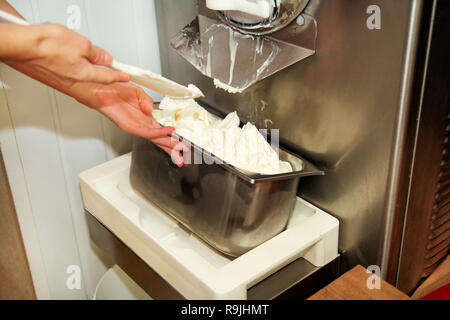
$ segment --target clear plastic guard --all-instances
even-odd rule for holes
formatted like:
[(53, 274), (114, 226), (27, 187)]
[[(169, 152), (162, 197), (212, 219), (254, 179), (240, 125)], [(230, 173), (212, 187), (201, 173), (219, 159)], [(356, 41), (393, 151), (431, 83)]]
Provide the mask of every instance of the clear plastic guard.
[(200, 15), (171, 39), (171, 46), (175, 50), (202, 73), (213, 79), (216, 85), (230, 92), (241, 92), (255, 83), (315, 53), (316, 29), (315, 19), (307, 15), (303, 15), (305, 21), (301, 26), (294, 22), (284, 29), (265, 37), (242, 34), (222, 22)]

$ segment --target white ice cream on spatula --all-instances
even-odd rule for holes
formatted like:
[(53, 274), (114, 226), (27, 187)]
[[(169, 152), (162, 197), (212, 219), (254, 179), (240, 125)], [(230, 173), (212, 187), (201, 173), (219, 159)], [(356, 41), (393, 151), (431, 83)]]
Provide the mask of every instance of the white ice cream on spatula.
[(200, 89), (190, 83), (187, 87), (183, 86), (156, 73), (133, 66), (124, 64), (116, 61), (113, 61), (111, 68), (115, 70), (120, 70), (130, 75), (132, 81), (149, 89), (165, 96), (177, 99), (194, 99), (204, 96)]

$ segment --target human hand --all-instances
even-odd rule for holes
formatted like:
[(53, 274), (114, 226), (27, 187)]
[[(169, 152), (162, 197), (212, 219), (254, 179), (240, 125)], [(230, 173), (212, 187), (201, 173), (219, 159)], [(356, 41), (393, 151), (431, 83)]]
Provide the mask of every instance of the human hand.
[(24, 26), (1, 24), (2, 34), (5, 34), (4, 49), (0, 50), (0, 59), (13, 67), (19, 65), (24, 72), (32, 77), (50, 78), (54, 86), (68, 88), (76, 82), (87, 82), (107, 84), (115, 82), (126, 82), (130, 80), (129, 76), (124, 72), (105, 69), (97, 66), (110, 66), (113, 60), (112, 56), (107, 52), (99, 47), (94, 45), (85, 37), (61, 25), (46, 23), (40, 25)]
[(145, 93), (143, 89), (131, 84), (117, 83), (109, 85), (103, 85), (88, 83), (76, 83), (68, 93), (82, 103), (102, 113), (112, 121), (125, 132), (145, 138), (154, 143), (169, 154), (174, 162), (179, 166), (183, 166), (183, 157), (180, 151), (189, 151), (188, 147), (179, 141), (169, 136), (175, 129), (171, 127), (163, 127), (152, 117), (153, 105), (153, 100)]
[(120, 81), (129, 82), (129, 76), (122, 72), (103, 69), (94, 65), (109, 65), (113, 62), (111, 55), (102, 49), (93, 45), (84, 37), (60, 25), (48, 24), (33, 26), (22, 26), (0, 23), (0, 37), (2, 41), (0, 48), (0, 60), (17, 70), (37, 80), (73, 97), (82, 103), (101, 112), (110, 119), (123, 130), (131, 134), (143, 137), (151, 141), (168, 153), (176, 164), (183, 166), (183, 158), (180, 151), (188, 151), (187, 146), (168, 136), (173, 132), (175, 128), (168, 127), (162, 128), (152, 116), (153, 101), (142, 89), (131, 84), (117, 83)]

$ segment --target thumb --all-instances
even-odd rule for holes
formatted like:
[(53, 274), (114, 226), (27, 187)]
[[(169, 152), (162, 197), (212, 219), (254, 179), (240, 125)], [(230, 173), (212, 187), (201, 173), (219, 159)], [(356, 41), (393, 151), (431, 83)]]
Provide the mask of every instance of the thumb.
[(89, 52), (87, 54), (86, 58), (93, 64), (105, 66), (109, 66), (113, 63), (113, 58), (111, 54), (105, 50), (95, 45), (91, 45), (90, 48)]
[(153, 99), (149, 96), (146, 94), (144, 90), (138, 90), (137, 92), (139, 104), (141, 111), (146, 115), (151, 117), (152, 116), (153, 108)]
[(115, 82), (126, 82), (130, 81), (129, 75), (121, 71), (110, 70), (100, 67), (95, 66), (86, 62), (85, 71), (83, 75), (83, 79), (76, 79), (80, 81), (108, 84)]

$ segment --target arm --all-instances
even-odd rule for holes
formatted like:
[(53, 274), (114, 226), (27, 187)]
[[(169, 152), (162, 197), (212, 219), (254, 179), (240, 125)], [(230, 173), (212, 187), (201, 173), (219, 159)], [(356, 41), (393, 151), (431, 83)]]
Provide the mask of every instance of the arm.
[[(98, 68), (97, 65), (106, 66), (111, 65), (113, 58), (108, 52), (94, 45), (87, 39), (81, 35), (61, 25), (48, 23), (37, 25), (25, 26), (6, 23), (0, 23), (0, 60), (8, 64), (12, 62), (24, 63), (33, 66), (37, 69), (44, 70), (46, 74), (51, 73), (60, 78), (62, 82), (69, 84), (74, 81), (95, 82), (102, 83), (125, 82), (129, 81), (129, 76), (122, 72)], [(0, 0), (0, 9), (18, 17), (23, 20), (22, 16), (4, 0)]]
[[(0, 48), (0, 59), (13, 56), (23, 52), (27, 49), (26, 42), (35, 42), (35, 35), (29, 34), (22, 38), (18, 38), (19, 30), (25, 28), (23, 27), (5, 23), (0, 23), (0, 38), (2, 41)], [(0, 10), (2, 10), (24, 20), (26, 19), (17, 11), (5, 0), (0, 0)], [(15, 39), (20, 41), (15, 41), (17, 44), (13, 44)]]
[(129, 81), (129, 76), (123, 72), (104, 69), (97, 66), (98, 65), (107, 66), (111, 64), (113, 59), (109, 53), (102, 49), (92, 44), (89, 40), (75, 32), (61, 25), (47, 23), (39, 25), (22, 26), (5, 23), (0, 23), (0, 36), (2, 40), (0, 48), (0, 60), (8, 64), (15, 62), (21, 63), (55, 76), (61, 78), (61, 81), (69, 84), (78, 81), (103, 83), (107, 84), (115, 82), (125, 82)]
[[(93, 64), (109, 66), (112, 62), (112, 56), (107, 52), (91, 43), (84, 37), (62, 26), (53, 24), (47, 24), (28, 26), (21, 26), (4, 23), (0, 23), (0, 59), (11, 67), (53, 88), (74, 98), (81, 103), (102, 113), (123, 130), (129, 133), (143, 137), (153, 142), (168, 153), (176, 164), (183, 165), (182, 156), (179, 150), (187, 150), (186, 146), (168, 136), (175, 130), (170, 127), (161, 127), (152, 116), (153, 100), (140, 88), (128, 83), (117, 83), (118, 81), (129, 82), (129, 76), (125, 73), (98, 68)], [(0, 9), (22, 18), (5, 0), (0, 0)]]
[[(0, 48), (0, 60), (11, 66), (19, 64), (27, 66), (26, 70), (35, 70), (34, 75), (23, 72), (37, 80), (41, 81), (49, 77), (59, 81), (63, 85), (70, 86), (76, 81), (101, 83), (106, 84), (129, 81), (129, 76), (125, 73), (101, 68), (96, 65), (109, 66), (113, 59), (109, 53), (91, 43), (88, 39), (61, 25), (47, 23), (39, 25), (22, 26), (5, 23), (0, 23), (0, 36), (2, 40)], [(36, 75), (43, 75), (38, 79)]]
[(14, 15), (25, 20), (19, 13), (19, 12), (14, 9), (6, 0), (0, 0), (0, 10), (2, 10)]

